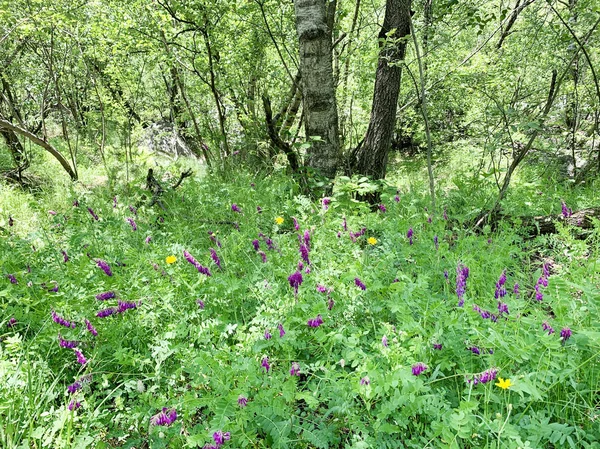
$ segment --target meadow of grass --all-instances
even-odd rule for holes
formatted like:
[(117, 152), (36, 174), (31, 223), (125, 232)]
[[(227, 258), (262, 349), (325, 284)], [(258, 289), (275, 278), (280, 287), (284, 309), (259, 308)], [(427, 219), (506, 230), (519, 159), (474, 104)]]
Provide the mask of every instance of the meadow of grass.
[[(183, 447), (288, 448), (600, 448), (600, 225), (581, 238), (579, 230), (560, 226), (556, 235), (531, 238), (519, 229), (518, 219), (476, 234), (462, 224), (488, 202), (494, 185), (489, 175), (469, 176), (461, 161), (453, 161), (437, 172), (446, 181), (439, 186), (439, 211), (430, 211), (422, 167), (411, 164), (397, 166), (376, 212), (353, 199), (351, 194), (369, 184), (341, 178), (331, 198), (314, 200), (299, 194), (296, 184), (280, 172), (258, 177), (240, 170), (198, 175), (162, 196), (162, 206), (150, 206), (142, 172), (128, 185), (57, 184), (34, 194), (0, 185), (0, 448), (179, 448)], [(562, 199), (573, 209), (600, 204), (594, 185), (576, 190), (525, 167), (505, 204), (510, 215), (560, 213)], [(177, 177), (177, 166), (156, 170)]]

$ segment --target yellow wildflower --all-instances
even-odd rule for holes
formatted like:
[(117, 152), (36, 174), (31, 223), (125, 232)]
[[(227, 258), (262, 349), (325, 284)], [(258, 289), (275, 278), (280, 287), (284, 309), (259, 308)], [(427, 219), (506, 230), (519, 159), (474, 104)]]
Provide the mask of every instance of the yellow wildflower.
[(499, 377), (499, 383), (498, 381), (495, 385), (505, 390), (509, 388), (512, 384), (510, 379), (504, 379)]
[(284, 221), (284, 218), (280, 216), (279, 216), (275, 218), (275, 221), (277, 225), (281, 225)]
[(172, 264), (176, 262), (177, 260), (176, 256), (172, 255), (169, 256), (165, 258), (167, 264)]
[(367, 240), (367, 241), (370, 245), (374, 245), (378, 242), (376, 238), (372, 237), (369, 237)]

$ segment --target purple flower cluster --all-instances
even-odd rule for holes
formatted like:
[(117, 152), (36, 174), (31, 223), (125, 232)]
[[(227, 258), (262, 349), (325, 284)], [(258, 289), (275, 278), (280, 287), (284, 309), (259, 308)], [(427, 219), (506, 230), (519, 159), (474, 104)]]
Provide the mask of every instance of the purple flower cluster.
[(386, 206), (382, 203), (378, 205), (380, 212), (385, 213), (387, 212)]
[(300, 244), (299, 250), (302, 260), (307, 263), (306, 264), (310, 265), (309, 253), (310, 249), (305, 243), (301, 243), (303, 244)]
[(346, 217), (343, 217), (342, 225), (341, 225), (343, 230), (346, 231), (348, 230)]
[(61, 252), (63, 256), (63, 262), (66, 263), (69, 261), (69, 257), (66, 252), (67, 251), (62, 250)]
[(284, 329), (282, 324), (280, 322), (278, 325), (279, 335), (280, 333), (280, 338), (282, 338), (285, 334), (286, 333)]
[(535, 299), (540, 302), (543, 301), (543, 294), (541, 290), (542, 287), (548, 287), (548, 279), (550, 272), (550, 264), (544, 264), (542, 268), (542, 274), (536, 283), (534, 288), (535, 292)]
[(210, 272), (209, 268), (205, 267), (202, 265), (197, 261), (195, 259), (190, 253), (185, 250), (184, 249), (183, 253), (186, 260), (191, 264), (195, 266), (198, 271), (199, 272), (207, 276), (211, 276), (211, 272)]
[(366, 286), (365, 285), (357, 276), (355, 279), (355, 285), (362, 290), (366, 290)]
[(570, 328), (569, 327), (565, 327), (561, 330), (560, 334), (563, 344), (572, 336), (572, 332)]
[(16, 318), (12, 317), (8, 320), (7, 325), (7, 327), (12, 328), (15, 326), (16, 326), (17, 322)]
[(321, 314), (318, 314), (317, 317), (310, 319), (306, 322), (309, 327), (316, 328), (323, 324), (324, 321), (323, 320)]
[(75, 328), (76, 324), (74, 322), (70, 322), (65, 319), (57, 314), (55, 311), (52, 311), (51, 315), (54, 322), (65, 327), (70, 328)]
[(96, 313), (96, 316), (99, 318), (105, 318), (114, 314), (117, 312), (116, 308), (112, 307), (104, 309)]
[(366, 377), (361, 378), (360, 383), (360, 385), (370, 385), (370, 378), (368, 376), (364, 376)]
[(87, 209), (90, 214), (94, 219), (96, 221), (100, 220), (99, 219), (98, 215), (96, 214), (92, 208), (88, 207)]
[(296, 271), (288, 277), (288, 281), (290, 285), (294, 290), (295, 295), (297, 296), (299, 286), (302, 284), (303, 280), (302, 273), (301, 275), (300, 271)]
[(412, 373), (414, 376), (418, 376), (426, 370), (428, 369), (427, 365), (421, 362), (415, 363), (417, 364), (412, 365)]
[(154, 426), (170, 426), (177, 418), (177, 413), (174, 408), (170, 409), (163, 407), (162, 411), (151, 417), (150, 424)]
[(297, 362), (293, 362), (291, 365), (290, 374), (292, 376), (299, 376), (300, 374), (300, 367), (298, 363)]
[(472, 383), (474, 386), (478, 384), (484, 384), (495, 380), (498, 372), (497, 368), (491, 368), (481, 373), (477, 374), (466, 382)]
[(128, 223), (129, 223), (132, 228), (133, 231), (137, 231), (137, 225), (134, 219), (129, 217), (127, 218), (126, 219)]
[(513, 289), (513, 293), (515, 296), (519, 296), (519, 284), (517, 283), (515, 283)]
[(208, 448), (212, 449), (214, 447), (215, 449), (219, 449), (225, 442), (225, 441), (229, 441), (231, 437), (229, 432), (223, 432), (219, 430), (213, 433), (213, 439), (215, 443), (215, 446), (211, 446)]
[(212, 231), (208, 231), (208, 234), (211, 241), (216, 244), (218, 248), (221, 248), (222, 246), (221, 242), (220, 242), (216, 236), (216, 233)]
[(91, 323), (90, 321), (86, 319), (85, 322), (87, 330), (94, 336), (97, 336), (98, 334), (97, 330), (95, 328)]
[(479, 313), (482, 318), (485, 319), (490, 319), (494, 322), (496, 322), (498, 317), (495, 315), (490, 313), (489, 311), (481, 309), (477, 304), (473, 304), (473, 310)]
[(327, 197), (326, 197), (322, 199), (322, 204), (323, 210), (328, 210), (329, 206), (331, 202), (331, 199)]
[(107, 276), (113, 276), (113, 274), (110, 267), (107, 262), (101, 259), (98, 259), (97, 262), (97, 266), (104, 271)]
[(434, 243), (436, 251), (439, 250), (439, 240), (437, 235), (435, 235), (434, 238)]
[(73, 399), (73, 401), (72, 399), (68, 405), (69, 412), (77, 409), (81, 407), (81, 403), (80, 402)]
[(268, 373), (270, 369), (270, 367), (269, 360), (267, 356), (266, 356), (262, 358), (261, 365), (266, 371), (266, 373)]
[(11, 284), (18, 284), (18, 281), (14, 275), (10, 274), (7, 275), (7, 276), (10, 281)]
[(241, 213), (241, 209), (239, 207), (236, 203), (233, 203), (231, 206), (231, 210), (234, 212)]
[(264, 335), (265, 340), (270, 340), (272, 337), (271, 333), (267, 330), (265, 330)]
[(81, 364), (81, 365), (85, 365), (87, 363), (87, 359), (86, 359), (81, 351), (77, 349), (73, 349), (74, 352), (77, 358), (77, 362)]
[(213, 261), (218, 267), (219, 269), (223, 268), (221, 266), (221, 261), (218, 255), (214, 249), (210, 247), (210, 251), (211, 257)]
[(59, 346), (65, 348), (72, 349), (76, 348), (79, 344), (81, 342), (77, 341), (67, 340), (63, 339), (59, 332), (58, 336), (59, 342)]
[(384, 347), (388, 347), (388, 340), (386, 335), (384, 335), (381, 340), (382, 344)]
[(116, 296), (114, 292), (112, 291), (108, 291), (96, 295), (95, 298), (100, 301), (103, 301), (111, 299), (115, 297)]
[(543, 330), (548, 332), (548, 336), (556, 332), (555, 331), (553, 327), (546, 321), (545, 320), (542, 324), (542, 326)]
[(433, 349), (436, 350), (442, 350), (442, 344), (440, 344), (434, 343), (433, 345)]
[(352, 242), (356, 242), (358, 238), (362, 236), (366, 233), (367, 229), (368, 228), (364, 227), (362, 229), (356, 232), (349, 232), (349, 235), (352, 241)]
[(77, 381), (67, 387), (67, 389), (68, 393), (73, 394), (77, 392), (78, 390), (82, 388), (82, 383), (79, 381)]
[(499, 299), (502, 298), (507, 294), (505, 286), (506, 280), (506, 271), (504, 270), (498, 280), (496, 284), (495, 295), (495, 299)]
[(118, 300), (118, 306), (116, 312), (117, 313), (123, 313), (128, 310), (137, 308), (141, 303), (138, 303), (130, 301), (122, 301)]
[(464, 307), (464, 296), (466, 289), (466, 283), (469, 276), (469, 268), (460, 262), (457, 266), (456, 271), (457, 276), (456, 279), (456, 292), (458, 299), (458, 307)]
[(568, 208), (565, 202), (563, 201), (561, 201), (562, 213), (563, 218), (567, 218), (572, 216), (573, 212), (571, 208)]
[(299, 231), (300, 228), (298, 220), (294, 217), (292, 217), (293, 222), (293, 226), (296, 231)]
[(412, 228), (408, 228), (410, 229), (407, 232), (407, 237), (409, 240), (410, 245), (413, 245), (413, 238), (414, 232)]
[(238, 405), (242, 408), (246, 407), (248, 402), (248, 399), (242, 395), (239, 395), (238, 398)]

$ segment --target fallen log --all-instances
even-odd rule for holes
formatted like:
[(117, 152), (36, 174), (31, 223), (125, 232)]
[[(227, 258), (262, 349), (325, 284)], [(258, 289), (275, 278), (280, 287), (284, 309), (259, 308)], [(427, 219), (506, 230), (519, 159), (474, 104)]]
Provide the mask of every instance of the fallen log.
[(568, 217), (560, 214), (545, 216), (512, 216), (499, 214), (494, 217), (492, 227), (495, 229), (500, 221), (506, 221), (516, 223), (520, 222), (520, 227), (527, 231), (530, 236), (553, 234), (557, 232), (557, 223), (576, 227), (582, 230), (594, 229), (594, 220), (600, 220), (600, 207), (584, 209), (571, 213)]

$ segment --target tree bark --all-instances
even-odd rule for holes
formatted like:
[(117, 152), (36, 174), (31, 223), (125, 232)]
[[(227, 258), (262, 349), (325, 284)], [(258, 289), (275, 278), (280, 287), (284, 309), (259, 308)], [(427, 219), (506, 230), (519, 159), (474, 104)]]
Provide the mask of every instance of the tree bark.
[(329, 2), (325, 0), (295, 0), (296, 25), (299, 41), (299, 64), (302, 77), (302, 88), (306, 138), (317, 137), (307, 151), (305, 165), (315, 170), (316, 173), (330, 179), (335, 177), (339, 159), (339, 149), (338, 120), (332, 61), (332, 31), (329, 25), (332, 12), (328, 7)]
[(410, 33), (410, 14), (411, 0), (387, 0), (384, 22), (379, 34), (380, 44), (380, 52), (376, 76), (372, 108), (369, 125), (363, 142), (353, 153), (351, 163), (351, 171), (377, 179), (385, 178), (389, 151), (394, 128), (396, 121), (396, 112), (400, 86), (402, 69), (400, 63), (404, 59), (407, 42), (406, 38)]

